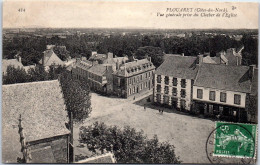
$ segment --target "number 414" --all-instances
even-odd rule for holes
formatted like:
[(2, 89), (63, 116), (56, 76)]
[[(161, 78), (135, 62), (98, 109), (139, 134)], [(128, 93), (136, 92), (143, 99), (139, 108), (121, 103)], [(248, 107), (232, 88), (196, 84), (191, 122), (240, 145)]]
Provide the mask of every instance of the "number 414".
[(25, 8), (20, 8), (19, 7), (18, 12), (25, 12)]

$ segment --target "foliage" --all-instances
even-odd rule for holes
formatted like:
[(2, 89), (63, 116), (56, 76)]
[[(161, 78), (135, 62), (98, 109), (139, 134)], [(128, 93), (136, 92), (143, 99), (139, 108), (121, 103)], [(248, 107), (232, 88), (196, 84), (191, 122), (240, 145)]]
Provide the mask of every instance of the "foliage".
[[(183, 53), (187, 56), (196, 56), (205, 52), (210, 52), (213, 57), (217, 52), (231, 48), (237, 48), (242, 45), (246, 46), (243, 52), (243, 63), (247, 65), (253, 64), (257, 64), (257, 39), (252, 38), (250, 35), (245, 34), (241, 41), (237, 41), (233, 38), (223, 35), (219, 33), (215, 36), (197, 35), (193, 35), (190, 37), (178, 38), (180, 37), (171, 37), (167, 38), (162, 35), (141, 35), (139, 32), (134, 35), (121, 35), (115, 34), (108, 38), (97, 34), (90, 33), (85, 35), (77, 36), (75, 35), (69, 36), (65, 39), (57, 37), (48, 38), (44, 37), (14, 37), (13, 41), (3, 40), (3, 58), (13, 59), (16, 54), (20, 54), (22, 58), (22, 63), (25, 65), (38, 64), (38, 63), (42, 56), (42, 52), (46, 49), (46, 45), (51, 44), (66, 46), (66, 49), (54, 50), (59, 57), (64, 60), (70, 55), (73, 58), (81, 56), (89, 58), (91, 54), (91, 51), (96, 51), (99, 53), (104, 53), (111, 52), (118, 57), (126, 55), (131, 56), (136, 53), (136, 58), (140, 59), (143, 55), (139, 48), (142, 47), (156, 47), (156, 49), (160, 48), (160, 50), (154, 52), (160, 55), (161, 51), (167, 54), (179, 54)], [(162, 59), (154, 55), (150, 57), (157, 67), (162, 61), (157, 61), (157, 58)]]
[(65, 72), (65, 67), (63, 66), (57, 66), (51, 65), (48, 72), (41, 66), (38, 65), (34, 67), (36, 68), (30, 68), (27, 73), (23, 68), (16, 68), (12, 66), (8, 66), (7, 69), (7, 71), (5, 75), (3, 75), (3, 84), (7, 84), (22, 83), (29, 82), (40, 81), (53, 80), (58, 79), (59, 75)]
[(162, 64), (163, 60), (163, 51), (158, 47), (147, 46), (145, 47), (140, 47), (135, 54), (135, 55), (138, 59), (142, 59), (147, 57), (151, 57), (152, 63), (157, 67), (158, 67)]
[(249, 121), (252, 122), (257, 122), (258, 114), (258, 95), (250, 95), (248, 98), (248, 107), (247, 105), (248, 109), (248, 112), (251, 116), (251, 120), (254, 119), (256, 120), (254, 121)]
[(63, 61), (67, 60), (69, 58), (70, 54), (70, 52), (66, 50), (66, 47), (62, 46), (55, 46), (53, 49), (53, 50), (58, 57)]
[(7, 69), (6, 73), (7, 74), (3, 75), (3, 84), (9, 84), (20, 83), (27, 82), (29, 78), (29, 76), (23, 68), (16, 68), (12, 66), (8, 66)]
[(66, 72), (66, 68), (63, 66), (58, 66), (50, 65), (48, 72), (44, 70), (44, 68), (40, 66), (37, 66), (28, 70), (27, 74), (24, 69), (16, 68), (12, 66), (8, 66), (7, 72), (3, 77), (3, 84), (8, 84), (21, 83), (38, 81), (42, 81), (59, 79), (61, 84), (62, 89), (66, 106), (67, 108), (69, 118), (72, 111), (74, 121), (78, 122), (82, 121), (88, 117), (91, 111), (90, 92), (89, 88), (86, 82), (76, 80), (72, 80), (70, 74)]
[(144, 135), (143, 131), (138, 132), (135, 129), (128, 126), (121, 130), (116, 126), (112, 126), (108, 127), (103, 123), (99, 123), (97, 122), (92, 125), (87, 127), (81, 127), (80, 129), (79, 138), (80, 136), (79, 142), (86, 145), (89, 150), (95, 153), (101, 150), (101, 152), (108, 151), (113, 151), (116, 157), (117, 163), (172, 163), (179, 164), (180, 162), (179, 157), (176, 157), (173, 144), (172, 146), (167, 142), (162, 142), (164, 143), (159, 142), (157, 136), (155, 136), (151, 139), (149, 139)]
[(242, 52), (242, 58), (243, 56), (242, 61), (243, 59), (242, 64), (244, 65), (248, 65), (257, 64), (258, 58), (258, 44), (257, 39), (253, 39), (252, 37), (247, 35), (248, 34), (244, 34), (242, 40), (241, 40), (244, 46), (244, 50)]
[[(90, 90), (86, 82), (84, 82), (77, 80), (72, 79), (71, 75), (67, 73), (65, 73), (60, 76), (60, 81), (63, 93), (67, 111), (70, 118), (71, 118), (76, 122), (82, 122), (88, 117), (91, 112), (91, 101)], [(73, 116), (70, 115), (72, 114)]]

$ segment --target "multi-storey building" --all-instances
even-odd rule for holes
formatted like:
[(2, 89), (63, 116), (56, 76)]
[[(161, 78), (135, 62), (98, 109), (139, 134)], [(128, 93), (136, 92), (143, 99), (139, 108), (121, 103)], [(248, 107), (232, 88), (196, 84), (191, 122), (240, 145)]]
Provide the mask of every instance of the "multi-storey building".
[(114, 94), (121, 97), (125, 97), (126, 98), (130, 96), (134, 96), (140, 93), (143, 93), (153, 89), (153, 75), (155, 68), (150, 58), (149, 59), (145, 59), (139, 60), (134, 59), (134, 61), (123, 64), (113, 73), (113, 88)]
[(99, 54), (93, 53), (89, 60), (86, 60), (86, 58), (77, 59), (76, 63), (73, 66), (71, 70), (72, 76), (77, 79), (82, 80), (86, 80), (89, 84), (91, 89), (95, 91), (108, 94), (112, 94), (113, 92), (113, 78), (112, 73), (114, 73), (119, 67), (121, 65), (128, 61), (128, 57), (116, 57), (114, 58), (112, 53), (108, 53), (107, 55), (103, 54)]
[(88, 81), (91, 88), (92, 89), (95, 91), (103, 93), (112, 93), (113, 88), (112, 87), (112, 75), (113, 71), (112, 66), (100, 65), (99, 66), (98, 64), (93, 66), (87, 70), (88, 74)]
[[(154, 102), (172, 107), (175, 109), (182, 109), (199, 114), (204, 114), (208, 116), (221, 116), (221, 117), (233, 120), (242, 121), (257, 122), (257, 101), (258, 89), (257, 85), (258, 79), (257, 75), (258, 70), (254, 65), (250, 66), (242, 66), (240, 62), (239, 54), (243, 48), (241, 48), (236, 54), (232, 63), (229, 63), (230, 60), (224, 60), (221, 62), (214, 61), (215, 59), (208, 56), (202, 55), (195, 57), (189, 57), (182, 55), (165, 55), (165, 59), (163, 64), (156, 69), (155, 74)], [(228, 52), (234, 53), (232, 48)]]
[(251, 92), (252, 81), (255, 76), (258, 76), (253, 72), (257, 72), (254, 66), (244, 66), (226, 65), (206, 64), (202, 64), (198, 72), (193, 88), (193, 93), (194, 111), (198, 113), (209, 115), (216, 115), (233, 116), (233, 120), (246, 121), (247, 119), (247, 114), (246, 110), (247, 102), (248, 98), (252, 91)]
[(155, 72), (155, 86), (153, 94), (154, 99), (153, 99), (155, 103), (162, 104), (169, 106), (176, 109), (180, 109), (190, 111), (192, 98), (192, 88), (199, 66), (198, 64), (202, 61), (203, 56), (195, 57), (180, 55), (168, 55), (163, 63), (159, 66)]
[(71, 73), (73, 77), (74, 78), (80, 80), (88, 80), (88, 74), (87, 70), (93, 66), (94, 65), (96, 65), (92, 62), (85, 59), (87, 58), (84, 58), (80, 59), (76, 59), (76, 61), (73, 65), (72, 63)]

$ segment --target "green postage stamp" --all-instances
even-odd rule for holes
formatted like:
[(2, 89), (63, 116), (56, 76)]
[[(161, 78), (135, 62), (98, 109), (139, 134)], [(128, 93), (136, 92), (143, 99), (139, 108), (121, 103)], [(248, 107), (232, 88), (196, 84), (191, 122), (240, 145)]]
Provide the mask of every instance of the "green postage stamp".
[(244, 158), (254, 158), (255, 156), (257, 137), (256, 138), (257, 132), (257, 125), (251, 124), (236, 123), (220, 122), (216, 122), (215, 140), (214, 147), (214, 151), (213, 156), (233, 157)]

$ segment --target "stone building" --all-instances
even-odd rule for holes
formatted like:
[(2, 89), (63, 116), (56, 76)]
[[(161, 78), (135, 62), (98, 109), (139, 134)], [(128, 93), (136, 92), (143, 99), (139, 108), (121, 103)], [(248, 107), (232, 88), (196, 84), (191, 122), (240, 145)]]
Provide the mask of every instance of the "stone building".
[(202, 61), (203, 56), (196, 57), (180, 55), (168, 55), (163, 63), (156, 69), (154, 77), (155, 84), (154, 89), (153, 95), (155, 103), (162, 104), (176, 109), (180, 109), (190, 111), (191, 107), (192, 99), (192, 91), (193, 85), (199, 66)]
[(72, 65), (71, 72), (73, 78), (80, 80), (86, 80), (89, 84), (90, 88), (95, 91), (106, 94), (113, 94), (113, 75), (112, 75), (119, 67), (121, 65), (128, 61), (128, 57), (113, 57), (113, 53), (103, 54), (96, 54), (96, 52), (95, 51), (88, 61), (85, 57), (80, 58), (82, 59), (77, 59), (76, 63)]
[(114, 94), (120, 97), (125, 97), (125, 98), (149, 91), (149, 90), (153, 89), (153, 75), (155, 68), (155, 67), (151, 61), (150, 57), (149, 59), (144, 59), (140, 60), (134, 59), (134, 61), (123, 64), (113, 73), (113, 88)]
[(70, 153), (72, 155), (73, 149), (70, 150), (70, 132), (64, 124), (69, 122), (60, 85), (57, 79), (56, 80), (48, 81), (24, 83), (5, 85), (2, 86), (3, 93), (2, 94), (2, 159), (3, 163), (17, 163), (17, 158), (24, 159), (24, 163), (68, 163), (73, 160), (69, 158)]
[(249, 96), (254, 95), (253, 93), (257, 93), (257, 91), (252, 91), (252, 83), (253, 79), (257, 79), (257, 69), (253, 66), (244, 66), (226, 65), (206, 64), (202, 64), (198, 72), (193, 88), (193, 93), (194, 111), (201, 114), (210, 115), (220, 115), (226, 116), (236, 121), (247, 121), (247, 113), (246, 109)]
[(88, 78), (88, 72), (87, 72), (89, 68), (91, 68), (94, 64), (93, 62), (86, 60), (86, 58), (82, 57), (84, 58), (78, 59), (75, 60), (77, 61), (73, 64), (72, 64), (71, 68), (70, 72), (71, 70), (71, 75), (72, 75), (74, 79), (82, 80), (86, 80), (87, 82)]

